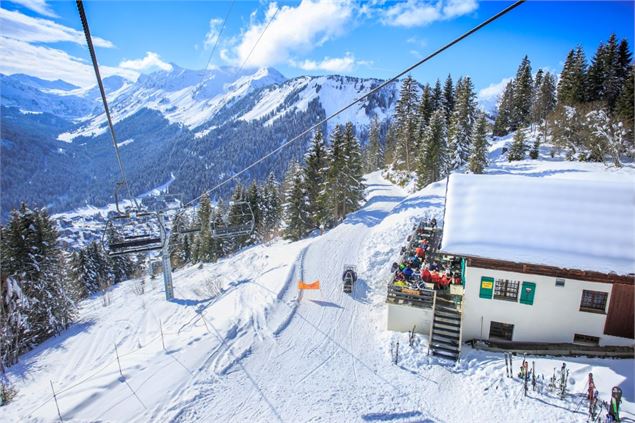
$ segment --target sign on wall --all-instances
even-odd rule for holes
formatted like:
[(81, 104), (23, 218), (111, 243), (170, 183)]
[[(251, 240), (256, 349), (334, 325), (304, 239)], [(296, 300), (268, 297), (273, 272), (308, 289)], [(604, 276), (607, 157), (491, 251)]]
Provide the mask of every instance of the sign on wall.
[(488, 299), (492, 299), (493, 293), (494, 283), (494, 279), (490, 277), (482, 277), (481, 279), (480, 292), (479, 297), (482, 298)]

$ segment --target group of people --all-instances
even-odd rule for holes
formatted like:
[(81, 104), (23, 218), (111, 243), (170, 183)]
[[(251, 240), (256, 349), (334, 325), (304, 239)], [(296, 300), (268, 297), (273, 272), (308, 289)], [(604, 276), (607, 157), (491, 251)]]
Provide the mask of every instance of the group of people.
[(418, 225), (410, 243), (402, 249), (403, 255), (401, 262), (392, 264), (393, 284), (400, 287), (419, 289), (424, 288), (426, 283), (433, 283), (435, 289), (448, 289), (451, 284), (462, 284), (460, 265), (460, 259), (456, 258), (444, 265), (435, 260), (433, 241), (434, 228), (436, 227), (436, 219), (432, 218), (429, 222), (423, 221)]

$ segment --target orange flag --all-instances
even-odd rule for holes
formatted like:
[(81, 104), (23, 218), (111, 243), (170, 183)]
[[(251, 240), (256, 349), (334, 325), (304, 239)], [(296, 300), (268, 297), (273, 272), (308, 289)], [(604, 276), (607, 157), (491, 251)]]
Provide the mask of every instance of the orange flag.
[(311, 283), (306, 283), (302, 281), (298, 281), (298, 289), (303, 290), (319, 290), (320, 288), (320, 281), (316, 280)]

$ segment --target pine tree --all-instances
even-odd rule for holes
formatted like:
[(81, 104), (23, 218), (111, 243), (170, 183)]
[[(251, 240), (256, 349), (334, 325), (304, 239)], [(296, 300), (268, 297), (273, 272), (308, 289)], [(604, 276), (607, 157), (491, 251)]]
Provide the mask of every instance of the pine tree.
[(197, 216), (198, 224), (201, 227), (197, 237), (194, 256), (195, 262), (201, 261), (204, 262), (212, 262), (212, 248), (213, 250), (211, 227), (210, 225), (211, 221), (212, 209), (209, 194), (205, 193), (200, 198)]
[(468, 166), (471, 173), (478, 174), (482, 174), (488, 163), (487, 160), (488, 145), (487, 138), (487, 123), (485, 116), (481, 115), (474, 128), (473, 141), (473, 148), (470, 156)]
[(434, 104), (435, 102), (432, 97), (432, 93), (429, 85), (427, 83), (424, 87), (419, 106), (418, 110), (419, 122), (418, 121), (419, 129), (420, 135), (425, 127), (429, 124), (430, 118), (434, 110), (436, 109)]
[(616, 109), (615, 113), (617, 117), (623, 124), (629, 132), (631, 138), (632, 140), (633, 129), (635, 117), (634, 109), (635, 97), (634, 99), (635, 83), (635, 67), (631, 67), (631, 70), (624, 84), (619, 98), (616, 103)]
[(437, 79), (434, 88), (431, 93), (431, 112), (439, 109), (444, 107), (444, 93), (439, 79)]
[(325, 225), (330, 226), (337, 223), (344, 217), (346, 213), (345, 209), (348, 190), (346, 172), (347, 163), (344, 128), (337, 124), (331, 134), (331, 145), (328, 151), (328, 159), (329, 167), (326, 176), (325, 188), (322, 193), (322, 203), (324, 207), (325, 217)]
[(279, 189), (278, 184), (273, 173), (270, 173), (263, 187), (263, 211), (262, 209), (263, 228), (266, 240), (270, 239), (276, 232), (279, 226), (281, 217), (281, 200), (279, 194)]
[(628, 55), (628, 50), (624, 53), (619, 50), (624, 47), (620, 46), (614, 33), (612, 34), (606, 44), (600, 44), (593, 58), (588, 74), (588, 88), (587, 101), (600, 101), (605, 102), (610, 110), (613, 110), (616, 102), (621, 90), (626, 75), (621, 61), (625, 59), (619, 56)]
[(298, 240), (305, 236), (307, 232), (307, 218), (308, 220), (306, 193), (304, 189), (304, 171), (301, 166), (297, 165), (291, 170), (291, 175), (288, 175), (290, 182), (285, 198), (286, 202), (284, 205), (284, 220), (285, 224), (284, 233), (285, 238), (292, 240)]
[(448, 136), (448, 141), (450, 152), (450, 165), (451, 169), (455, 169), (466, 163), (469, 157), (472, 142), (473, 128), (476, 120), (477, 110), (476, 95), (470, 77), (467, 76), (460, 79), (457, 83), (455, 103), (455, 109), (451, 121)]
[(632, 68), (632, 64), (633, 56), (628, 43), (627, 39), (622, 39), (619, 45), (618, 50), (617, 59), (618, 71), (618, 76), (621, 81), (625, 81), (628, 77), (630, 73)]
[[(46, 210), (30, 209), (23, 203), (19, 209), (12, 212), (7, 228), (1, 230), (2, 236), (2, 280), (11, 278), (11, 282), (3, 282), (3, 290), (10, 289), (18, 295), (7, 300), (19, 309), (18, 313), (22, 313), (20, 327), (2, 328), (0, 332), (9, 332), (13, 329), (20, 332), (12, 334), (17, 337), (10, 355), (15, 359), (21, 353), (50, 337), (58, 334), (69, 326), (76, 314), (75, 304), (66, 290), (66, 263), (57, 242), (58, 234)], [(2, 320), (3, 324), (13, 325), (15, 315)], [(3, 299), (7, 301), (6, 292)]]
[(396, 121), (389, 124), (386, 135), (384, 154), (384, 167), (390, 167), (396, 160), (395, 153), (397, 142), (397, 134)]
[(525, 136), (523, 130), (517, 130), (513, 138), (513, 142), (508, 152), (508, 159), (510, 162), (513, 161), (523, 160), (525, 155), (526, 150), (525, 141)]
[(376, 116), (372, 121), (370, 129), (366, 168), (367, 172), (373, 172), (383, 167), (384, 160), (382, 148), (380, 140), (380, 126), (378, 118)]
[(347, 122), (345, 127), (343, 139), (343, 145), (345, 165), (342, 170), (344, 181), (345, 179), (345, 192), (343, 217), (348, 213), (359, 209), (364, 199), (365, 187), (363, 180), (363, 170), (361, 158), (360, 146), (355, 134), (354, 127), (351, 122)]
[(311, 229), (319, 228), (324, 218), (323, 213), (323, 207), (320, 201), (321, 193), (325, 187), (325, 180), (324, 176), (327, 171), (327, 151), (322, 133), (318, 130), (315, 134), (305, 158), (304, 176), (303, 180), (305, 185), (304, 189), (306, 194), (307, 208), (306, 207), (307, 217), (307, 227)]
[(410, 75), (403, 81), (400, 93), (400, 97), (397, 102), (395, 115), (397, 135), (396, 154), (394, 164), (396, 169), (410, 171), (414, 160), (417, 141), (417, 112), (418, 106), (417, 83)]
[[(252, 241), (261, 241), (264, 237), (262, 230), (262, 210), (263, 202), (261, 190), (256, 181), (254, 180), (247, 190), (245, 201), (249, 203), (253, 216), (255, 232), (250, 237)], [(246, 219), (241, 219), (240, 224), (244, 224)], [(246, 213), (246, 210), (242, 211)]]
[(559, 104), (566, 105), (575, 105), (584, 102), (586, 98), (586, 83), (587, 78), (586, 61), (583, 49), (578, 47), (570, 51), (566, 59), (560, 78), (558, 85), (558, 89), (557, 100)]
[(444, 85), (443, 96), (443, 106), (445, 114), (446, 122), (448, 125), (454, 109), (454, 99), (455, 95), (452, 78), (449, 73)]
[(447, 148), (447, 131), (444, 110), (438, 110), (433, 113), (430, 124), (426, 129), (422, 142), (422, 148), (418, 155), (417, 166), (417, 185), (419, 189), (444, 177), (447, 173), (449, 162)]
[(556, 79), (554, 75), (549, 72), (546, 72), (541, 79), (541, 84), (537, 87), (532, 108), (532, 114), (534, 123), (539, 123), (545, 120), (549, 113), (550, 113), (555, 109), (556, 103), (556, 92), (555, 94), (556, 86)]
[(526, 126), (530, 123), (530, 116), (532, 100), (533, 86), (534, 85), (531, 70), (531, 65), (527, 55), (525, 56), (518, 68), (514, 82), (512, 112), (512, 130)]
[(514, 94), (513, 89), (514, 85), (513, 80), (507, 84), (498, 106), (498, 113), (493, 128), (493, 136), (502, 136), (506, 135), (511, 131), (512, 123), (512, 110)]

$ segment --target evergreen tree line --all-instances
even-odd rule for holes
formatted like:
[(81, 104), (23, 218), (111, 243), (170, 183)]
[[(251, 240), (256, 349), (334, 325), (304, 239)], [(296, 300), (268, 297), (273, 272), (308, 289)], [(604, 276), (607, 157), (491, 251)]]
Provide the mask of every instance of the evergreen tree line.
[[(171, 242), (172, 248), (171, 255), (172, 265), (178, 267), (188, 263), (213, 262), (240, 249), (281, 235), (290, 240), (300, 239), (314, 230), (332, 227), (339, 222), (349, 213), (358, 209), (363, 201), (365, 188), (362, 180), (366, 164), (362, 157), (361, 148), (355, 134), (354, 126), (350, 122), (345, 125), (336, 125), (330, 135), (330, 143), (328, 147), (321, 130), (316, 131), (305, 155), (303, 165), (296, 161), (291, 161), (282, 183), (278, 182), (272, 172), (261, 185), (254, 181), (248, 188), (239, 184), (234, 189), (230, 203), (226, 205), (221, 199), (213, 206), (209, 195), (203, 194), (195, 215), (181, 218), (182, 231), (173, 231)], [(221, 238), (214, 236), (214, 228), (240, 228), (250, 226), (252, 212), (255, 230), (250, 234)], [(378, 151), (380, 147), (378, 122), (371, 132), (371, 142)], [(187, 228), (197, 229), (186, 235)], [(374, 166), (379, 167), (382, 163), (376, 162)], [(245, 202), (251, 206), (246, 209)]]
[[(619, 41), (613, 33), (606, 43), (600, 43), (589, 65), (581, 46), (569, 51), (558, 82), (555, 74), (541, 69), (533, 76), (529, 59), (525, 56), (518, 68), (515, 78), (508, 83), (501, 97), (492, 135), (503, 136), (513, 131), (530, 126), (538, 128), (540, 132), (529, 152), (530, 158), (537, 158), (540, 145), (550, 135), (554, 148), (553, 153), (564, 150), (568, 158), (586, 161), (603, 161), (610, 156), (615, 166), (621, 166), (620, 156), (632, 156), (635, 151), (633, 144), (633, 114), (634, 70), (630, 48), (626, 39)], [(517, 131), (508, 155), (509, 161), (524, 159), (528, 148), (525, 144), (525, 135)]]
[[(316, 229), (325, 229), (337, 225), (349, 213), (359, 209), (364, 199), (365, 186), (363, 182), (364, 171), (368, 169), (369, 162), (364, 162), (359, 142), (356, 136), (353, 124), (349, 122), (344, 125), (336, 125), (330, 134), (330, 142), (327, 146), (321, 130), (315, 133), (304, 159), (304, 165), (292, 162), (285, 177), (282, 227), (285, 238), (293, 240), (300, 239)], [(377, 120), (372, 125), (369, 144), (376, 154), (375, 159), (381, 154)], [(370, 168), (375, 170), (379, 163), (376, 159)]]
[(418, 83), (410, 76), (403, 80), (392, 124), (387, 132), (385, 150), (378, 153), (371, 153), (372, 136), (369, 141), (367, 160), (375, 163), (375, 157), (381, 154), (387, 167), (396, 172), (416, 173), (417, 185), (421, 188), (444, 177), (453, 170), (465, 165), (473, 172), (481, 173), (486, 166), (487, 136), (488, 127), (484, 115), (478, 110), (474, 86), (469, 76), (461, 77), (455, 85), (450, 74), (443, 85), (438, 79), (433, 87), (426, 83), (421, 90)]
[(0, 362), (7, 367), (16, 363), (20, 354), (26, 352), (47, 339), (60, 333), (72, 323), (76, 316), (76, 305), (78, 301), (92, 294), (105, 289), (114, 283), (130, 278), (137, 268), (133, 261), (126, 257), (110, 258), (99, 244), (93, 243), (70, 255), (64, 253), (58, 244), (58, 232), (46, 209), (32, 209), (23, 203), (18, 210), (13, 210), (6, 226), (0, 226)]
[[(220, 200), (213, 206), (208, 193), (203, 194), (195, 214), (189, 218), (183, 216), (179, 224), (184, 230), (178, 229), (172, 231), (170, 242), (171, 248), (171, 262), (173, 267), (180, 267), (188, 263), (209, 262), (214, 262), (221, 258), (233, 253), (243, 247), (272, 239), (279, 234), (282, 208), (281, 188), (273, 173), (270, 173), (264, 183), (259, 184), (255, 181), (248, 187), (239, 184), (235, 187), (229, 205)], [(214, 236), (214, 231), (225, 228), (231, 230), (251, 228), (252, 218), (254, 227), (253, 232), (236, 237), (219, 238)], [(196, 228), (196, 232), (184, 233), (189, 229)]]

